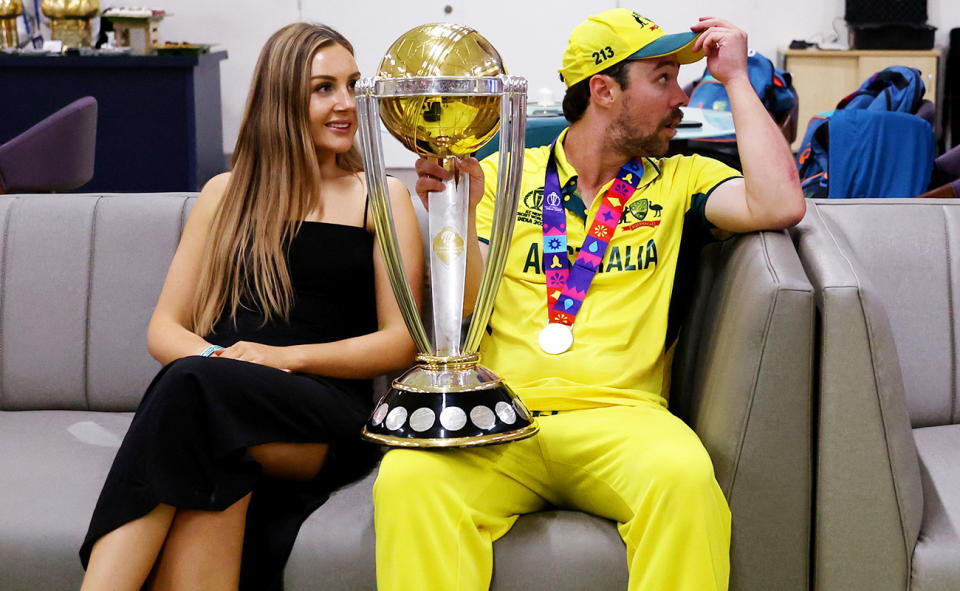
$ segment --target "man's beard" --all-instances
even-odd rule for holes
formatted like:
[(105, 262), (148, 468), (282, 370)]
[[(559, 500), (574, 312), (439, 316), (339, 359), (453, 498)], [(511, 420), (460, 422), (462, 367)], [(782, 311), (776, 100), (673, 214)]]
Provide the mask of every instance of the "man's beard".
[(665, 138), (661, 134), (662, 129), (669, 125), (678, 123), (682, 119), (683, 113), (679, 108), (675, 108), (673, 112), (658, 123), (655, 130), (652, 134), (642, 135), (634, 129), (631, 121), (627, 114), (632, 110), (628, 107), (630, 102), (626, 102), (622, 111), (617, 120), (610, 129), (611, 141), (615, 150), (628, 157), (653, 156), (663, 156), (669, 148), (669, 138)]

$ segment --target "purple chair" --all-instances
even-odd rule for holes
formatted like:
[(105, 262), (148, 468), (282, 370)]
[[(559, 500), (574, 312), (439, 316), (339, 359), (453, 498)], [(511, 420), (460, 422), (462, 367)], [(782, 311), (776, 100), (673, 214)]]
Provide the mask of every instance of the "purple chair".
[(94, 173), (98, 105), (95, 98), (88, 96), (77, 100), (64, 107), (0, 146), (0, 193), (56, 192), (75, 189), (90, 181)]
[(921, 103), (916, 112), (915, 115), (927, 121), (935, 131), (936, 129), (936, 106), (931, 101), (924, 99)]
[(919, 196), (926, 198), (960, 198), (960, 144), (936, 158), (934, 162), (934, 169), (933, 176), (935, 188)]

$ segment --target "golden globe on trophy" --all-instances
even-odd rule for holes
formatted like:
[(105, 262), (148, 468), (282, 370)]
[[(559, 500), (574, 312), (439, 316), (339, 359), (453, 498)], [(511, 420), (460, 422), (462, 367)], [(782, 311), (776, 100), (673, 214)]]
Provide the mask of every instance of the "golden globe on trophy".
[[(382, 60), (377, 77), (361, 79), (357, 87), (357, 105), (364, 162), (374, 219), (393, 289), (408, 328), (418, 348), (417, 364), (395, 380), (386, 394), (380, 399), (363, 431), (364, 438), (396, 447), (463, 447), (505, 442), (534, 435), (539, 427), (527, 408), (501, 379), (479, 363), (478, 346), (490, 316), (506, 260), (518, 202), (526, 116), (526, 80), (506, 75), (500, 56), (490, 43), (470, 27), (452, 24), (428, 24), (410, 30), (393, 43)], [(381, 118), (385, 128), (405, 146), (419, 155), (438, 158), (455, 177), (445, 183), (445, 191), (429, 194), (429, 234), (434, 342), (430, 342), (417, 310), (400, 258), (387, 194), (380, 131)], [(501, 129), (497, 196), (491, 233), (490, 251), (466, 337), (461, 339), (466, 261), (469, 176), (457, 173), (452, 159), (472, 155)]]

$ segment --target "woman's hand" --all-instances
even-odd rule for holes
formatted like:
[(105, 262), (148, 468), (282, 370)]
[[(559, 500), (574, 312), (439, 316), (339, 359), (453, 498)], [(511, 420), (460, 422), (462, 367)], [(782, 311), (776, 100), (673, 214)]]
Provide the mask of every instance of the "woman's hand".
[(222, 350), (215, 352), (214, 356), (256, 363), (289, 372), (291, 363), (286, 354), (286, 347), (279, 347), (244, 341), (238, 342)]

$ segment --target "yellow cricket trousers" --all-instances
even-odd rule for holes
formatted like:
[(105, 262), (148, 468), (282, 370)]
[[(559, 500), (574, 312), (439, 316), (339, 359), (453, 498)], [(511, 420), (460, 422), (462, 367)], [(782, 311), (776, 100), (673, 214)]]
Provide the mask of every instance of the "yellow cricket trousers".
[(525, 440), (485, 447), (447, 450), (393, 449), (385, 455), (374, 487), (377, 577), (379, 591), (460, 591), (489, 589), (493, 565), (492, 543), (507, 533), (519, 515), (536, 511), (549, 505), (580, 510), (616, 521), (626, 547), (630, 591), (726, 591), (729, 573), (730, 511), (715, 479), (711, 462), (697, 435), (664, 407), (652, 403), (635, 407), (611, 407), (573, 411), (539, 417), (540, 433)]

